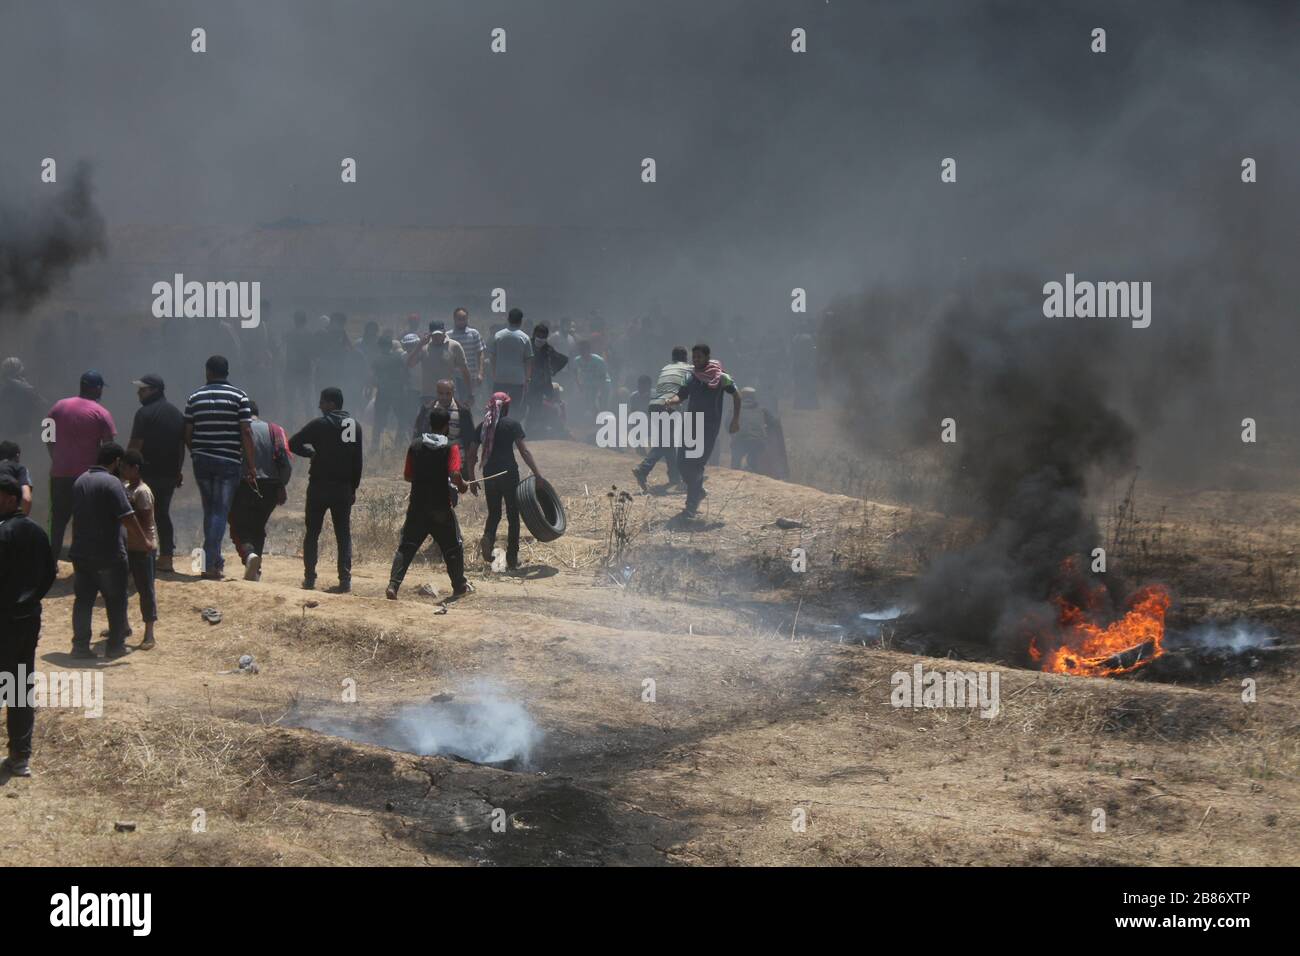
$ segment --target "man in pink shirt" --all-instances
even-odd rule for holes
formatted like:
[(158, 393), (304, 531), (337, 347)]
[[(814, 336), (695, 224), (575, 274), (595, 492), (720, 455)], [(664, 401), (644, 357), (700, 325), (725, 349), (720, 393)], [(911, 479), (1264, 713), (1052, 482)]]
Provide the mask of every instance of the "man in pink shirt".
[(50, 409), (48, 416), (54, 423), (53, 440), (45, 443), (51, 459), (49, 530), (52, 553), (57, 561), (61, 555), (65, 530), (72, 513), (73, 489), (77, 478), (95, 464), (99, 447), (116, 436), (116, 426), (110, 413), (100, 402), (104, 386), (103, 376), (97, 370), (88, 370), (80, 378), (80, 396), (61, 399)]

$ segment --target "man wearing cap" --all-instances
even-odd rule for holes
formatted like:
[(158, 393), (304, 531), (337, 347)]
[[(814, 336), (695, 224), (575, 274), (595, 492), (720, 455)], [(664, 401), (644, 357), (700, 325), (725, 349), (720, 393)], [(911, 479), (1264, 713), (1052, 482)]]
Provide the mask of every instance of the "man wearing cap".
[(50, 481), (50, 536), (52, 553), (57, 561), (61, 557), (64, 535), (73, 510), (73, 491), (77, 478), (95, 464), (99, 446), (116, 437), (116, 426), (110, 413), (100, 402), (105, 384), (101, 374), (92, 368), (81, 375), (79, 395), (57, 401), (46, 416), (54, 423), (51, 440), (45, 443), (51, 460)]
[[(419, 366), (421, 371), (420, 398), (422, 404), (430, 404), (436, 400), (436, 384), (439, 380), (457, 378), (466, 381), (471, 381), (464, 350), (460, 344), (446, 335), (445, 323), (440, 320), (432, 320), (429, 324), (429, 331), (424, 337), (419, 348), (408, 355), (408, 366)], [(463, 397), (472, 404), (473, 396), (472, 391)]]
[(139, 452), (144, 460), (140, 470), (143, 483), (154, 493), (154, 514), (158, 535), (158, 553), (156, 571), (173, 571), (174, 529), (170, 514), (170, 505), (174, 492), (183, 483), (184, 439), (184, 420), (182, 412), (164, 397), (165, 383), (161, 376), (150, 372), (134, 382), (141, 407), (135, 413), (127, 450)]

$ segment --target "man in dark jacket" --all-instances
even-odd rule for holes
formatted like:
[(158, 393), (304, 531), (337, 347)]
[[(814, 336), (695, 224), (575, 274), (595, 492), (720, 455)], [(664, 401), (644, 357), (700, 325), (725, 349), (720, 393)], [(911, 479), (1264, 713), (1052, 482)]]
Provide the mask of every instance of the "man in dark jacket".
[(553, 377), (568, 365), (568, 358), (549, 343), (549, 327), (544, 323), (540, 323), (533, 329), (533, 344), (534, 358), (532, 376), (529, 390), (526, 395), (525, 419), (534, 437), (569, 437), (556, 407)]
[(303, 546), (305, 574), (302, 588), (310, 590), (315, 588), (319, 537), (326, 512), (330, 513), (337, 543), (339, 583), (334, 593), (348, 593), (351, 587), (351, 554), (350, 513), (361, 479), (363, 463), (363, 442), (361, 425), (343, 409), (343, 393), (338, 387), (326, 387), (321, 393), (319, 408), (323, 415), (307, 424), (290, 439), (289, 447), (294, 454), (310, 459), (305, 511), (306, 533)]
[(183, 483), (183, 466), (185, 449), (183, 413), (165, 398), (165, 383), (161, 376), (150, 373), (133, 382), (141, 406), (135, 413), (128, 447), (128, 451), (139, 451), (144, 459), (140, 477), (153, 493), (159, 546), (156, 571), (173, 571), (174, 529), (170, 514), (170, 505), (174, 492)]
[(57, 572), (48, 537), (41, 528), (21, 512), (21, 488), (11, 475), (0, 472), (0, 688), (14, 695), (7, 703), (8, 756), (0, 766), (0, 776), (30, 776), (29, 761), (31, 754), (35, 710), (29, 706), (28, 685), (35, 670), (35, 655), (41, 624), (41, 601), (55, 580)]
[(448, 435), (450, 416), (446, 408), (435, 405), (428, 412), (428, 430), (414, 438), (407, 453), (404, 474), (411, 487), (406, 517), (399, 546), (394, 556), (386, 598), (395, 600), (410, 563), (427, 537), (432, 536), (442, 552), (455, 597), (474, 590), (464, 575), (463, 543), (453, 506), (449, 481), (462, 494), (468, 487), (461, 474), (461, 445), (450, 440)]

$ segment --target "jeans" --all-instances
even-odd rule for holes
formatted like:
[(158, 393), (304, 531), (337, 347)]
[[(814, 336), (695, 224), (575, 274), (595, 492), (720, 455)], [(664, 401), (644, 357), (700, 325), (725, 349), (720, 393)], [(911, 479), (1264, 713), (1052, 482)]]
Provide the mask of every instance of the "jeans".
[(159, 555), (170, 557), (175, 553), (174, 527), (170, 514), (170, 505), (176, 489), (176, 475), (146, 474), (142, 472), (142, 480), (149, 485), (155, 500), (155, 510), (154, 514), (158, 535)]
[(506, 508), (508, 531), (506, 555), (508, 566), (515, 567), (518, 562), (520, 531), (520, 516), (515, 491), (520, 480), (517, 472), (509, 473), (486, 481), (483, 486), (486, 499), (487, 515), (483, 538), (485, 553), (494, 545), (501, 516), (503, 500)]
[(228, 514), (240, 481), (240, 463), (201, 454), (192, 456), (195, 480), (201, 496), (203, 514), (205, 571), (222, 571), (224, 563), (221, 553), (222, 541), (226, 532)]
[(142, 620), (146, 623), (156, 622), (158, 618), (155, 589), (156, 555), (153, 551), (128, 551), (128, 567), (138, 594)]
[(389, 585), (395, 591), (399, 588), (407, 572), (410, 563), (427, 537), (431, 536), (440, 548), (453, 588), (462, 588), (465, 584), (463, 546), (459, 526), (453, 509), (437, 510), (412, 507), (408, 510), (402, 531), (400, 543), (393, 560)]
[[(8, 754), (13, 759), (29, 759), (31, 755), (35, 711), (28, 705), (28, 689), (35, 667), (35, 656), (40, 630), (40, 616), (13, 621), (0, 618), (0, 674), (10, 674), (10, 684), (17, 696), (16, 701), (10, 701), (7, 710)], [(27, 680), (21, 687), (17, 683), (17, 673), (20, 666), (24, 667)]]
[(109, 623), (108, 650), (120, 648), (125, 644), (127, 625), (127, 594), (128, 564), (126, 560), (117, 560), (107, 563), (74, 561), (73, 650), (89, 650), (92, 638), (92, 618), (94, 605), (98, 594), (103, 595)]
[(61, 559), (66, 528), (72, 516), (73, 502), (73, 493), (76, 477), (55, 477), (51, 476), (50, 483), (49, 534), (52, 553), (56, 561)]
[(303, 546), (305, 577), (315, 580), (318, 555), (318, 542), (326, 512), (330, 514), (334, 528), (338, 557), (338, 574), (340, 583), (349, 583), (351, 578), (351, 555), (350, 512), (355, 491), (347, 481), (317, 480), (308, 482), (305, 511), (306, 531)]

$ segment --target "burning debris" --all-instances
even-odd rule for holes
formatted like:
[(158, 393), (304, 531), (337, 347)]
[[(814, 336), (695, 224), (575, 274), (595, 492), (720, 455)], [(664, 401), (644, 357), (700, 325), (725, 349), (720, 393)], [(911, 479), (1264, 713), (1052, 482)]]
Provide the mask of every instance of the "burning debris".
[(1160, 654), (1169, 595), (1162, 587), (1150, 587), (1128, 594), (1122, 581), (1085, 570), (1100, 536), (1086, 505), (1088, 475), (1094, 468), (1132, 465), (1135, 442), (1134, 429), (1108, 404), (1107, 359), (1112, 337), (1045, 326), (1027, 298), (1022, 304), (987, 311), (965, 304), (951, 309), (938, 324), (929, 361), (916, 385), (924, 415), (917, 430), (917, 439), (933, 442), (933, 423), (959, 413), (963, 438), (956, 443), (956, 485), (971, 502), (985, 533), (973, 546), (936, 558), (918, 584), (916, 621), (926, 630), (989, 645), (1010, 658), (1039, 664), (1046, 671), (1108, 677), (1138, 669)]

